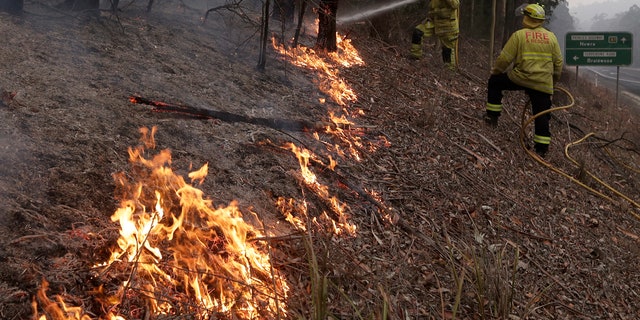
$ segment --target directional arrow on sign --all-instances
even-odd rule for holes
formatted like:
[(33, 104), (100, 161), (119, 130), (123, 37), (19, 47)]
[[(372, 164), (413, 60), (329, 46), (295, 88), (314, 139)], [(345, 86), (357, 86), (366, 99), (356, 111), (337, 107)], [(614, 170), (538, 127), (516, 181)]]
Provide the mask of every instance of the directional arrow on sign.
[(627, 40), (624, 36), (621, 40), (621, 41), (623, 44), (626, 43)]
[(578, 56), (574, 56), (573, 58), (575, 62), (576, 61), (580, 59)]

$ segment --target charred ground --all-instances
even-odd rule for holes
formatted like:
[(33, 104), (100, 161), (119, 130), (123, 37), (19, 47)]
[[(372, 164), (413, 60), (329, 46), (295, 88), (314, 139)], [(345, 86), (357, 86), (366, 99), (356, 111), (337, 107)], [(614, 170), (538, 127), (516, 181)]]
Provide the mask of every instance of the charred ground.
[[(191, 167), (209, 163), (209, 176), (200, 187), (218, 206), (237, 201), (250, 220), (285, 240), (274, 242), (273, 264), (288, 276), (293, 291), (287, 303), (291, 316), (312, 317), (308, 255), (300, 236), (286, 224), (274, 202), (279, 196), (306, 200), (312, 213), (328, 209), (325, 202), (310, 195), (300, 181), (298, 160), (281, 145), (290, 141), (338, 160), (337, 171), (325, 170), (316, 162), (319, 177), (349, 208), (350, 220), (359, 228), (355, 237), (339, 237), (324, 230), (312, 230), (319, 271), (329, 279), (328, 310), (339, 318), (381, 317), (386, 304), (390, 319), (448, 318), (457, 304), (462, 318), (510, 314), (533, 319), (632, 319), (640, 316), (637, 303), (640, 293), (638, 208), (606, 189), (587, 173), (592, 173), (638, 203), (639, 119), (627, 104), (614, 107), (611, 93), (582, 82), (576, 89), (569, 73), (565, 82), (577, 100), (573, 108), (555, 113), (552, 121), (553, 143), (548, 162), (615, 200), (608, 201), (538, 163), (519, 147), (519, 132), (525, 96), (509, 93), (506, 113), (497, 129), (486, 128), (482, 122), (487, 71), (485, 46), (461, 39), (461, 71), (454, 74), (441, 66), (436, 52), (419, 62), (405, 59), (407, 43), (387, 44), (369, 37), (368, 25), (343, 26), (365, 63), (359, 67), (335, 67), (359, 99), (343, 108), (318, 89), (317, 73), (295, 67), (270, 48), (265, 72), (256, 71), (258, 26), (231, 12), (199, 20), (208, 7), (177, 3), (158, 3), (151, 14), (142, 13), (146, 4), (130, 4), (116, 16), (84, 17), (56, 11), (53, 3), (27, 3), (24, 18), (1, 14), (0, 81), (3, 97), (0, 107), (0, 198), (0, 318), (27, 319), (32, 313), (30, 304), (43, 279), (51, 283), (50, 294), (62, 294), (97, 317), (101, 313), (89, 294), (95, 285), (88, 270), (95, 263), (105, 259), (119, 232), (109, 218), (117, 206), (113, 173), (128, 171), (127, 148), (138, 143), (140, 127), (158, 126), (158, 148), (172, 150), (174, 170), (187, 174)], [(328, 120), (328, 110), (341, 110), (354, 124), (348, 132), (362, 141), (360, 161), (322, 147), (345, 142), (321, 133), (321, 144), (307, 132), (289, 132), (250, 124), (188, 118), (151, 112), (147, 106), (130, 104), (127, 97), (134, 95), (251, 116), (316, 122)], [(570, 150), (580, 163), (576, 166), (564, 158), (564, 146), (592, 131), (596, 136)], [(512, 287), (511, 306), (499, 314), (495, 301)], [(313, 45), (313, 37), (302, 37), (302, 45)], [(569, 100), (560, 95), (555, 98), (557, 106)], [(373, 191), (379, 198), (365, 196)]]

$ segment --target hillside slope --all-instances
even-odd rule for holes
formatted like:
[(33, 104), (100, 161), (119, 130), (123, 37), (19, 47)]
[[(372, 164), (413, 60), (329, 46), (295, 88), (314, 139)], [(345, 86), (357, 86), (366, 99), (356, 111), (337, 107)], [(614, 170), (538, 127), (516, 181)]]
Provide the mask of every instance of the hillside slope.
[[(160, 319), (211, 318), (360, 318), (422, 319), (458, 317), (471, 319), (514, 316), (531, 319), (631, 319), (639, 317), (640, 274), (635, 266), (640, 253), (639, 167), (639, 118), (622, 105), (614, 109), (610, 93), (581, 82), (578, 89), (568, 73), (564, 82), (577, 101), (572, 108), (554, 113), (552, 149), (546, 161), (568, 178), (530, 157), (520, 146), (520, 126), (526, 99), (521, 93), (506, 94), (506, 113), (496, 130), (483, 125), (487, 48), (464, 39), (461, 43), (461, 72), (454, 73), (442, 67), (435, 49), (421, 62), (404, 58), (406, 43), (391, 45), (369, 38), (365, 24), (341, 28), (340, 34), (349, 36), (353, 51), (328, 55), (269, 48), (266, 71), (257, 72), (257, 24), (259, 8), (242, 17), (235, 11), (213, 12), (203, 24), (204, 6), (160, 2), (149, 15), (143, 14), (143, 4), (127, 6), (116, 17), (105, 14), (99, 19), (72, 17), (32, 3), (23, 19), (2, 15), (3, 44), (0, 48), (1, 127), (0, 236), (0, 313), (3, 319), (24, 319), (33, 316), (31, 301), (47, 280), (50, 288), (36, 298), (38, 314), (54, 319), (55, 295), (94, 319), (117, 315), (126, 319), (153, 318), (154, 306), (145, 301), (148, 276), (135, 276), (140, 261), (115, 263), (109, 268), (98, 267), (116, 246), (121, 226), (110, 218), (124, 201), (122, 195), (137, 188), (122, 185), (122, 181), (144, 175), (146, 162), (130, 164), (128, 148), (139, 144), (141, 128), (156, 128), (156, 150), (169, 149), (172, 160), (161, 163), (182, 177), (208, 163), (208, 175), (201, 183), (192, 179), (213, 208), (235, 207), (248, 224), (247, 243), (268, 254), (268, 271), (259, 270), (252, 260), (232, 255), (230, 234), (222, 226), (194, 227), (207, 217), (204, 208), (183, 234), (209, 228), (216, 236), (203, 242), (217, 264), (241, 259), (257, 278), (237, 279), (230, 270), (192, 271), (201, 277), (225, 279), (209, 291), (217, 297), (236, 282), (259, 302), (254, 313), (242, 309), (252, 302), (243, 294), (230, 310), (208, 309), (189, 299), (195, 292), (159, 278), (151, 281), (170, 303), (173, 314)], [(132, 94), (167, 103), (223, 112), (229, 117), (221, 119), (193, 118), (189, 114), (153, 112), (151, 106), (129, 102)], [(122, 281), (131, 279), (120, 302), (100, 301), (101, 289), (117, 291)], [(568, 150), (578, 164), (565, 159), (564, 147), (591, 132), (596, 134)], [(267, 123), (295, 123), (299, 128), (266, 125), (256, 119), (278, 119)], [(554, 100), (559, 107), (570, 100), (560, 93)], [(265, 279), (273, 281), (274, 292), (259, 285)], [(302, 46), (313, 44), (313, 35), (303, 35)], [(164, 258), (178, 249), (161, 247)], [(164, 189), (156, 182), (137, 185)], [(169, 205), (180, 192), (162, 201)], [(175, 279), (179, 268), (166, 271)], [(309, 181), (304, 168), (316, 175)], [(604, 187), (598, 178), (620, 194)]]

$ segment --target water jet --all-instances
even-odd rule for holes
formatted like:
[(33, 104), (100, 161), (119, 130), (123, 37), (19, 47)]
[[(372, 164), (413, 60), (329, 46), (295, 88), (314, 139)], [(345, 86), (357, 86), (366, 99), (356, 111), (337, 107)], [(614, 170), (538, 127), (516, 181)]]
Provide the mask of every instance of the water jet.
[(338, 16), (336, 20), (336, 24), (342, 24), (360, 21), (364, 20), (393, 9), (419, 1), (420, 0), (402, 0), (402, 1), (385, 4), (361, 10), (355, 13), (352, 13), (345, 16)]

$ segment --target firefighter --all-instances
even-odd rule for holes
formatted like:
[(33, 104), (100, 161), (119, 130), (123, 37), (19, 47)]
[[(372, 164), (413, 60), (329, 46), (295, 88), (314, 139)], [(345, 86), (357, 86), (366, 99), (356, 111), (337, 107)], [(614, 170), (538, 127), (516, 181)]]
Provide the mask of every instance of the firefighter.
[[(492, 127), (497, 126), (502, 107), (503, 90), (524, 90), (531, 101), (532, 109), (534, 115), (549, 109), (552, 104), (551, 97), (554, 90), (554, 83), (559, 80), (563, 65), (563, 59), (557, 38), (553, 33), (542, 27), (546, 17), (543, 7), (537, 4), (529, 4), (523, 10), (523, 28), (513, 33), (503, 48), (492, 69), (487, 88), (487, 97), (485, 121)], [(550, 113), (535, 118), (534, 135), (534, 149), (539, 156), (544, 157), (548, 150), (551, 140), (549, 127)]]
[(412, 37), (412, 44), (410, 50), (410, 57), (414, 59), (421, 59), (423, 52), (422, 48), (423, 38), (435, 35), (438, 39), (440, 43), (442, 51), (442, 58), (445, 64), (452, 70), (456, 69), (457, 65), (457, 55), (459, 28), (458, 10), (460, 2), (459, 0), (431, 0), (429, 6), (429, 11), (426, 18), (422, 23), (415, 27)]

